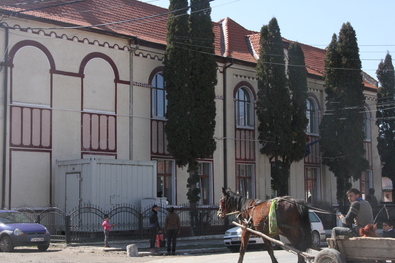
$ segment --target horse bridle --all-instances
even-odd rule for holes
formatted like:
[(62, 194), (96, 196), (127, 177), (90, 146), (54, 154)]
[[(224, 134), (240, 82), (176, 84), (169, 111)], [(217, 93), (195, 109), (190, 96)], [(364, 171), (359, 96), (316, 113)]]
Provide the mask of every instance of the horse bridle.
[(219, 204), (219, 208), (221, 215), (221, 216), (225, 217), (227, 216), (226, 211), (226, 203), (224, 199), (224, 198), (223, 196), (220, 200)]
[(240, 213), (240, 211), (236, 211), (228, 213), (225, 211), (227, 211), (226, 207), (226, 203), (224, 199), (226, 198), (222, 197), (220, 200), (219, 205), (219, 209), (221, 212), (221, 217), (225, 218), (226, 217), (230, 215)]

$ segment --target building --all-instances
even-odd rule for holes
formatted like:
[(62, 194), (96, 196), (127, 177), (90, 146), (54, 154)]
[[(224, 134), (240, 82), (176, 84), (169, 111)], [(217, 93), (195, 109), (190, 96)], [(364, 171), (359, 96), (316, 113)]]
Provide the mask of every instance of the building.
[[(11, 0), (3, 0), (1, 7), (0, 49), (2, 56), (0, 76), (1, 88), (0, 99), (3, 106), (0, 110), (1, 128), (1, 205), (6, 207), (55, 205), (56, 161), (92, 158), (105, 158), (125, 160), (156, 160), (158, 172), (156, 191), (173, 205), (187, 203), (186, 193), (187, 175), (186, 169), (178, 168), (166, 148), (166, 137), (164, 133), (166, 100), (162, 73), (166, 39), (166, 21), (169, 10), (135, 0), (126, 1), (116, 0), (110, 2), (102, 0), (43, 2), (19, 4)], [(221, 195), (221, 186), (230, 187), (249, 197), (265, 199), (272, 197), (270, 172), (271, 166), (267, 157), (260, 154), (257, 138), (257, 121), (254, 110), (257, 90), (257, 81), (255, 68), (259, 47), (259, 33), (245, 29), (229, 17), (212, 24), (215, 35), (215, 53), (218, 66), (218, 83), (216, 87), (217, 126), (215, 132), (217, 149), (211, 158), (199, 160), (199, 173), (201, 177), (201, 204), (208, 205), (217, 203)], [(304, 160), (291, 166), (289, 194), (295, 198), (309, 199), (313, 202), (336, 203), (336, 184), (334, 176), (321, 162), (318, 139), (318, 125), (325, 109), (323, 81), (324, 50), (306, 45), (301, 45), (305, 55), (309, 89), (308, 110), (309, 125), (307, 129), (310, 153)], [(375, 109), (377, 85), (369, 76), (365, 76), (366, 118), (366, 156), (371, 166), (354, 185), (366, 192), (369, 187), (375, 187), (377, 195), (381, 196), (381, 174), (376, 144), (377, 130), (371, 114)], [(290, 40), (284, 39), (284, 48), (286, 53)]]

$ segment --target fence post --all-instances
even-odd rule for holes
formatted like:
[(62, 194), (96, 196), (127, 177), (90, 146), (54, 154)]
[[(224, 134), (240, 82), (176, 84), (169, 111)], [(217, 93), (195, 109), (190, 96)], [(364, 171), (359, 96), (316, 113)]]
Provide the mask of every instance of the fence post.
[(37, 215), (36, 219), (36, 223), (40, 224), (40, 215)]
[(204, 235), (203, 234), (203, 212), (200, 212), (199, 215), (199, 228), (200, 236)]
[(66, 244), (67, 244), (71, 243), (71, 239), (70, 226), (70, 217), (71, 216), (67, 215), (65, 217), (65, 228)]
[(139, 213), (139, 236), (140, 240), (142, 239), (143, 235), (143, 217), (142, 213)]

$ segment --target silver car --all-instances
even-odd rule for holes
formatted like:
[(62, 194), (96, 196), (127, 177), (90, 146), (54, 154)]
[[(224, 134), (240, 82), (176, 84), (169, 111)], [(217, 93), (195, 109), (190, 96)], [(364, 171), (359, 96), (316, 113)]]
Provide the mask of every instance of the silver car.
[[(309, 215), (312, 228), (312, 247), (320, 247), (321, 242), (325, 242), (326, 238), (326, 234), (321, 220), (314, 211), (309, 211)], [(238, 252), (241, 242), (241, 235), (242, 229), (239, 227), (234, 227), (226, 231), (223, 239), (224, 241), (224, 245), (228, 248), (233, 252)], [(261, 237), (253, 234), (250, 237), (248, 247), (259, 245), (259, 247), (262, 247), (264, 243)], [(281, 235), (277, 239), (286, 244), (290, 244), (287, 238)], [(274, 248), (276, 246), (273, 244)]]

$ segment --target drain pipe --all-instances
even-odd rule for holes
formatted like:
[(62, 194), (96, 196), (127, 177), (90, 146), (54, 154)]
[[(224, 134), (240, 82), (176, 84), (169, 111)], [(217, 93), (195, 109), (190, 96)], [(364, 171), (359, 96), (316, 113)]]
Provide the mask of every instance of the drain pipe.
[(3, 86), (4, 90), (3, 97), (4, 95), (3, 102), (3, 107), (4, 105), (3, 114), (3, 145), (2, 176), (2, 185), (1, 190), (2, 188), (1, 201), (1, 209), (7, 208), (5, 207), (5, 203), (6, 177), (6, 163), (7, 157), (6, 159), (7, 149), (6, 145), (7, 133), (7, 116), (8, 112), (7, 110), (8, 88), (8, 55), (9, 29), (7, 25), (2, 24), (0, 26), (4, 28), (5, 36), (5, 44), (4, 61), (3, 65), (4, 73)]
[(227, 98), (226, 94), (227, 92), (227, 69), (233, 65), (233, 60), (232, 58), (230, 64), (226, 65), (226, 62), (223, 71), (223, 146), (224, 166), (224, 170), (223, 168), (224, 174), (224, 182), (223, 186), (226, 190), (228, 187), (228, 183), (227, 168), (228, 164), (227, 157), (227, 109), (226, 105), (227, 103), (226, 97)]
[[(130, 80), (129, 93), (129, 160), (133, 160), (134, 156), (133, 155), (133, 103), (133, 77), (134, 65), (133, 61), (134, 53), (139, 47), (139, 40), (138, 38), (134, 38), (129, 41), (130, 50), (129, 53), (129, 76)], [(132, 47), (133, 43), (136, 46)]]

